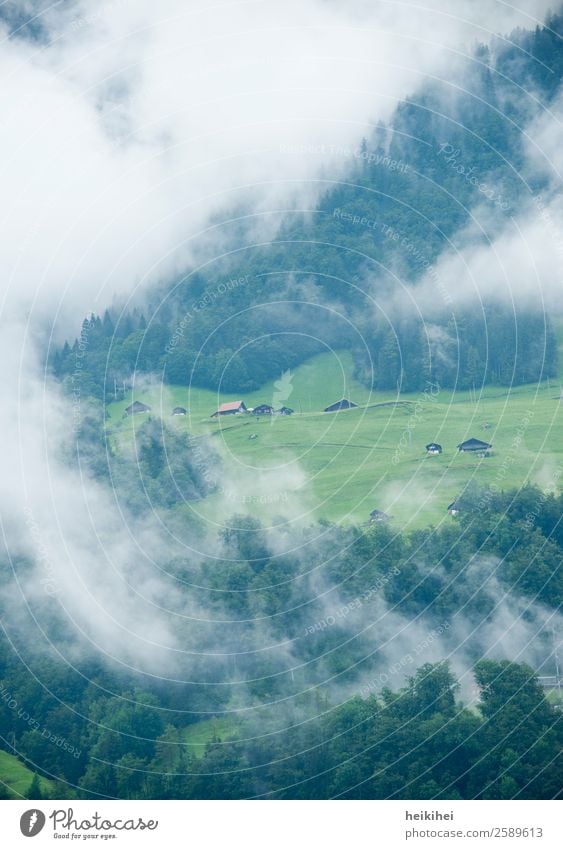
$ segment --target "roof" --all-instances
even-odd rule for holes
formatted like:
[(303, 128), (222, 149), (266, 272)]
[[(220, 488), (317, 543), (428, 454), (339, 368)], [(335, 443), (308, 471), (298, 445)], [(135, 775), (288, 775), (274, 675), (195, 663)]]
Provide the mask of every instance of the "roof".
[(243, 403), (242, 399), (237, 401), (227, 402), (220, 405), (217, 412), (221, 413), (222, 412), (226, 412), (239, 409)]
[(384, 512), (377, 509), (375, 509), (370, 513), (370, 517), (373, 519), (377, 519), (382, 521), (384, 520), (388, 520), (390, 517)]
[(442, 447), (439, 443), (433, 442), (432, 442), (425, 446), (426, 448), (426, 450), (428, 450), (432, 448), (437, 448), (441, 449)]
[(126, 411), (134, 410), (139, 411), (150, 411), (152, 407), (137, 400), (136, 400), (126, 408)]
[(456, 447), (461, 448), (466, 447), (470, 447), (478, 449), (488, 449), (493, 447), (490, 444), (481, 440), (475, 438), (471, 438), (461, 443)]
[(178, 414), (183, 413), (184, 415), (187, 411), (186, 408), (180, 406), (173, 408), (173, 414)]
[(354, 408), (358, 406), (358, 405), (344, 398), (328, 406), (324, 411), (325, 412), (331, 411), (335, 409), (341, 409)]

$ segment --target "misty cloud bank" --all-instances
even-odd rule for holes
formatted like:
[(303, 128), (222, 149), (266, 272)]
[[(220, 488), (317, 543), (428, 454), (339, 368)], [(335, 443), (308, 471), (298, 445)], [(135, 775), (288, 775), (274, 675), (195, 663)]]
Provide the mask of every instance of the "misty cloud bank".
[[(10, 308), (26, 313), (32, 303), (33, 318), (55, 328), (91, 310), (99, 312), (117, 296), (127, 299), (146, 287), (181, 273), (198, 252), (221, 244), (220, 229), (209, 230), (210, 223), (251, 208), (257, 233), (268, 238), (280, 222), (275, 210), (312, 207), (324, 187), (319, 178), (339, 179), (348, 165), (337, 150), (355, 145), (379, 121), (389, 119), (397, 102), (431, 76), (447, 75), (475, 40), (541, 21), (549, 3), (528, 3), (525, 13), (498, 3), (421, 4), (404, 7), (386, 3), (295, 1), (276, 8), (262, 2), (191, 3), (189, 9), (175, 0), (159, 3), (95, 2), (79, 2), (50, 7), (45, 4), (13, 4), (19, 16), (4, 27), (1, 63), (3, 194), (7, 199), (1, 260)], [(323, 156), (290, 155), (285, 151), (313, 149), (322, 145), (337, 152)], [(35, 12), (32, 31), (20, 24)]]

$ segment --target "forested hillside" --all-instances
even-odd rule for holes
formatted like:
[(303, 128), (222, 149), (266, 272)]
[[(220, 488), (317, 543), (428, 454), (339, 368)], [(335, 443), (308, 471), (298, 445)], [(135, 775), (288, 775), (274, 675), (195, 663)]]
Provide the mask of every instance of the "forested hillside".
[[(158, 677), (134, 673), (86, 651), (74, 652), (74, 668), (26, 647), (26, 631), (32, 615), (53, 642), (64, 648), (68, 635), (64, 623), (53, 620), (39, 599), (10, 626), (12, 644), (26, 655), (26, 667), (5, 641), (0, 653), (0, 724), (3, 749), (16, 752), (34, 771), (65, 784), (54, 791), (60, 796), (233, 798), (271, 794), (297, 798), (385, 798), (403, 794), (416, 798), (546, 798), (560, 794), (563, 785), (562, 714), (549, 705), (534, 676), (553, 674), (551, 619), (563, 600), (561, 569), (563, 497), (548, 497), (532, 487), (518, 492), (496, 496), (470, 489), (460, 501), (460, 518), (448, 527), (400, 536), (381, 526), (357, 531), (314, 526), (302, 532), (299, 553), (276, 554), (280, 544), (254, 519), (239, 517), (223, 535), (223, 558), (209, 558), (196, 567), (192, 558), (177, 556), (161, 567), (189, 592), (191, 610), (206, 610), (205, 620), (182, 617), (175, 626), (184, 650), (174, 670), (163, 670)], [(190, 729), (214, 716), (225, 719), (221, 740), (212, 734), (202, 756), (188, 745)], [(494, 654), (533, 652), (535, 669), (516, 663), (480, 659), (490, 643), (498, 642)], [(50, 735), (36, 732), (50, 728), (64, 743), (54, 749)], [(455, 675), (438, 659), (454, 655)], [(26, 579), (27, 564), (16, 564), (20, 582)], [(1, 580), (9, 587), (12, 577), (4, 566)], [(55, 697), (38, 682), (47, 680)]]
[[(448, 83), (427, 83), (397, 110), (390, 126), (380, 126), (356, 148), (341, 149), (342, 173), (327, 178), (323, 198), (311, 214), (291, 213), (280, 217), (278, 235), (266, 245), (254, 243), (256, 236), (240, 223), (223, 226), (223, 239), (228, 246), (219, 259), (202, 256), (201, 265), (154, 293), (144, 312), (107, 312), (103, 319), (93, 316), (84, 321), (80, 338), (50, 356), (55, 373), (72, 389), (79, 359), (81, 388), (101, 397), (139, 372), (161, 373), (166, 382), (246, 392), (330, 346), (353, 349), (360, 379), (378, 389), (418, 390), (430, 379), (448, 387), (467, 388), (489, 383), (505, 385), (537, 381), (555, 375), (557, 353), (552, 324), (540, 305), (523, 308), (494, 296), (455, 306), (448, 297), (455, 281), (442, 278), (435, 265), (442, 252), (465, 246), (473, 208), (485, 207), (497, 230), (545, 188), (545, 176), (530, 170), (524, 158), (530, 122), (558, 95), (563, 68), (563, 52), (559, 43), (563, 18), (554, 15), (545, 27), (513, 34), (513, 43), (499, 38), (490, 48), (476, 48), (474, 61), (461, 63)], [(398, 314), (390, 305), (398, 292), (413, 286), (425, 275), (435, 289), (426, 313), (403, 306)], [(472, 235), (477, 243), (488, 235)]]

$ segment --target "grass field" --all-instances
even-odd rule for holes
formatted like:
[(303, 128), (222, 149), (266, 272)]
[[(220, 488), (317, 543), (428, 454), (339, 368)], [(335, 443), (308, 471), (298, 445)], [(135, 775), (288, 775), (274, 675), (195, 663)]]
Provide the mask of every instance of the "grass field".
[(195, 723), (185, 728), (183, 735), (187, 748), (188, 753), (197, 758), (202, 757), (204, 753), (206, 745), (213, 739), (221, 739), (219, 740), (231, 739), (235, 733), (236, 725), (236, 721), (223, 717), (213, 717), (213, 718)]
[[(563, 409), (558, 382), (511, 388), (489, 387), (477, 394), (432, 388), (417, 394), (371, 393), (352, 378), (352, 359), (347, 352), (320, 355), (296, 370), (290, 381), (285, 381), (286, 397), (280, 402), (296, 410), (292, 417), (229, 416), (218, 420), (209, 417), (221, 402), (234, 399), (205, 390), (165, 386), (148, 386), (133, 397), (151, 404), (153, 413), (172, 425), (195, 436), (210, 434), (224, 461), (223, 492), (185, 509), (195, 510), (207, 520), (220, 522), (234, 513), (251, 512), (267, 520), (279, 515), (345, 522), (365, 522), (373, 508), (387, 512), (398, 527), (417, 527), (451, 520), (446, 509), (470, 480), (501, 490), (522, 485), (527, 480), (547, 489), (556, 488), (563, 465)], [(132, 444), (135, 429), (145, 417), (122, 418), (130, 399), (109, 405), (108, 431), (122, 449)], [(482, 459), (457, 452), (458, 443), (472, 436), (493, 444), (492, 456)], [(273, 383), (243, 397), (247, 407), (276, 400), (276, 388)], [(328, 414), (319, 411), (345, 396), (359, 405), (357, 409)], [(426, 456), (425, 445), (432, 440), (443, 445), (442, 455)], [(171, 417), (171, 410), (178, 404), (190, 410), (186, 417)]]
[[(8, 792), (15, 798), (22, 798), (27, 791), (33, 779), (33, 771), (29, 769), (20, 761), (14, 756), (4, 751), (0, 751), (0, 780), (3, 784)], [(51, 797), (52, 783), (41, 776), (39, 779), (41, 788), (45, 798)]]

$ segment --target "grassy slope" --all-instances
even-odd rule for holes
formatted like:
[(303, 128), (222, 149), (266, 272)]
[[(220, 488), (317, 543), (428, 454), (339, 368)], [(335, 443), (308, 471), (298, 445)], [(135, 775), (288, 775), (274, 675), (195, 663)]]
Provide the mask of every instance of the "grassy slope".
[[(332, 402), (345, 396), (357, 403), (367, 403), (371, 395), (368, 390), (352, 378), (352, 357), (347, 351), (334, 354), (324, 354), (314, 358), (292, 373), (290, 394), (286, 401), (279, 402), (304, 414), (315, 413)], [(224, 395), (205, 389), (168, 386), (147, 387), (144, 391), (137, 391), (134, 397), (150, 404), (155, 414), (170, 420), (170, 413), (175, 406), (183, 406), (189, 410), (189, 417), (174, 417), (174, 423), (189, 423), (190, 432), (201, 432), (212, 429), (216, 421), (209, 418), (221, 402), (242, 397), (249, 408), (261, 403), (272, 403), (276, 391), (272, 380), (259, 390), (239, 396), (235, 394)], [(130, 395), (127, 400), (109, 404), (110, 424), (126, 427), (131, 424), (131, 419), (121, 420), (125, 408), (130, 402)]]
[[(449, 519), (445, 509), (470, 479), (507, 489), (529, 480), (549, 488), (558, 464), (563, 465), (563, 421), (557, 384), (509, 388), (487, 387), (476, 402), (467, 392), (401, 395), (402, 406), (376, 406), (395, 400), (392, 393), (370, 393), (351, 378), (352, 364), (348, 352), (321, 355), (298, 369), (293, 377), (291, 393), (285, 402), (297, 411), (293, 417), (257, 420), (250, 416), (228, 417), (218, 421), (209, 417), (220, 401), (233, 399), (209, 391), (179, 387), (154, 387), (134, 396), (151, 404), (154, 412), (178, 428), (194, 434), (212, 433), (225, 459), (228, 496), (214, 496), (196, 507), (205, 517), (220, 520), (235, 512), (251, 511), (263, 516), (304, 514), (333, 520), (363, 522), (374, 507), (388, 512), (398, 525), (416, 527)], [(109, 427), (123, 447), (132, 442), (133, 430), (144, 418), (121, 419), (127, 401), (110, 405)], [(494, 455), (484, 460), (457, 453), (456, 445), (471, 435), (494, 444)], [(345, 395), (361, 405), (359, 409), (332, 414), (316, 412)], [(272, 402), (275, 390), (272, 384), (244, 397), (247, 406)], [(434, 439), (445, 447), (442, 456), (425, 457), (424, 445)], [(172, 418), (169, 413), (176, 404), (189, 407), (190, 416)]]
[[(33, 779), (33, 771), (29, 769), (20, 761), (14, 756), (4, 751), (0, 750), (0, 781), (5, 785), (7, 790), (15, 798), (22, 798), (27, 791)], [(39, 779), (42, 790), (46, 798), (50, 798), (52, 785), (47, 779), (40, 777)]]
[(223, 717), (213, 717), (213, 718), (192, 724), (186, 727), (183, 732), (183, 737), (189, 754), (197, 758), (202, 757), (204, 753), (206, 744), (214, 739), (223, 740), (230, 739), (236, 734), (236, 720)]

